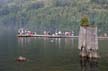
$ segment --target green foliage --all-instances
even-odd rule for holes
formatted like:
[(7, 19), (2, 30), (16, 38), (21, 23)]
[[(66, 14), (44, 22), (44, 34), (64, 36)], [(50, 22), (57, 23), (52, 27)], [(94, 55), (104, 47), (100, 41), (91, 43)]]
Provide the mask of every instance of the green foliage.
[[(13, 25), (18, 27), (18, 28), (22, 27), (27, 28), (33, 31), (43, 32), (45, 30), (53, 32), (61, 30), (62, 31), (72, 31), (72, 30), (78, 33), (79, 28), (80, 24), (85, 24), (83, 25), (89, 24), (93, 24), (97, 25), (100, 30), (101, 34), (104, 30), (104, 32), (107, 32), (108, 28), (108, 16), (108, 5), (101, 0), (97, 1), (98, 0), (5, 0), (7, 1), (3, 0), (5, 1), (5, 3), (1, 3), (0, 1), (0, 24), (8, 26), (9, 25)], [(81, 20), (82, 15), (87, 15), (89, 19), (89, 23), (87, 18)]]
[(80, 23), (81, 21), (81, 26), (89, 26), (89, 21), (87, 16), (83, 16), (85, 17), (82, 17)]

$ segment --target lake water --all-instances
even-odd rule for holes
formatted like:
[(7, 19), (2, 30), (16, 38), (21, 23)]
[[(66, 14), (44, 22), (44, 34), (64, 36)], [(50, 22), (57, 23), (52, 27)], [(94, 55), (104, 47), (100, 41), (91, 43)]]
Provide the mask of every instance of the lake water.
[[(32, 38), (34, 37), (26, 38), (19, 38), (14, 34), (8, 35), (10, 34), (5, 34), (7, 35), (1, 35), (0, 38), (0, 71), (107, 71), (108, 69), (108, 41), (107, 39), (101, 40), (99, 40), (99, 48), (98, 53), (101, 57), (98, 59), (97, 59), (86, 61), (81, 60), (79, 56), (79, 51), (77, 47), (78, 47), (78, 40), (74, 38), (61, 38), (63, 39), (57, 38)], [(26, 61), (28, 62), (17, 62), (16, 60), (19, 56), (23, 56), (30, 60)]]

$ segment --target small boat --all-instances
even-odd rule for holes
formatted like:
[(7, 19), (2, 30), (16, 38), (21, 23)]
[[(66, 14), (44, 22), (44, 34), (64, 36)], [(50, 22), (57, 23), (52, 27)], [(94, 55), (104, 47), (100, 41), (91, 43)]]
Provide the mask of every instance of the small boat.
[(25, 57), (19, 56), (16, 60), (16, 61), (21, 62), (23, 62), (29, 60)]

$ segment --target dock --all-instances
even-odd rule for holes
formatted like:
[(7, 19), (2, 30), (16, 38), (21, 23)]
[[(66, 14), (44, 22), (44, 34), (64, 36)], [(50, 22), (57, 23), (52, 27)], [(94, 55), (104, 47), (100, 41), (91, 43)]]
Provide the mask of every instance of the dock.
[(54, 38), (78, 38), (78, 36), (71, 36), (59, 35), (17, 35), (17, 37), (41, 37)]
[[(56, 36), (50, 35), (17, 35), (17, 37), (41, 37), (54, 38), (79, 38), (79, 36), (72, 36), (60, 35), (54, 35)], [(108, 37), (100, 36), (96, 38), (100, 39), (108, 39)]]

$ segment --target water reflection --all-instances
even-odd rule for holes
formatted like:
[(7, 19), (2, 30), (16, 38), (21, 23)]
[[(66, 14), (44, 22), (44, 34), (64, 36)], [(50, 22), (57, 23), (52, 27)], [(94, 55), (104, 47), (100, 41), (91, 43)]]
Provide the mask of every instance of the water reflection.
[(56, 38), (57, 43), (58, 43), (58, 47), (61, 48), (61, 38), (57, 38), (59, 39)]
[(74, 38), (65, 38), (65, 46), (68, 47), (68, 46), (71, 47), (69, 46), (74, 47)]
[(20, 57), (20, 56), (24, 57), (28, 56), (25, 54), (28, 54), (30, 52), (29, 47), (32, 47), (30, 46), (29, 46), (32, 42), (33, 39), (35, 39), (37, 38), (27, 37), (22, 38), (24, 37), (19, 37), (17, 38), (18, 44), (18, 51), (17, 49), (18, 53), (17, 58), (16, 59)]
[(81, 71), (98, 71), (98, 59), (94, 58), (80, 58)]
[(24, 37), (25, 38), (21, 37), (18, 37), (18, 43), (19, 47), (22, 47), (23, 48), (28, 46), (32, 41), (36, 39), (35, 37), (26, 37), (28, 38)]
[[(70, 47), (71, 46), (71, 47), (74, 47), (74, 39), (73, 38), (47, 38), (47, 37), (44, 37), (45, 38), (25, 37), (23, 38), (23, 37), (20, 37), (18, 38), (18, 45), (19, 45), (19, 47), (22, 47), (23, 48), (23, 47), (27, 47), (31, 42), (34, 42), (36, 43), (35, 41), (38, 41), (39, 42), (40, 41), (42, 44), (46, 45), (46, 44), (54, 44), (54, 45), (57, 45), (58, 48), (61, 48), (62, 46)], [(38, 41), (38, 40), (40, 40)], [(61, 45), (62, 44), (62, 45)]]

